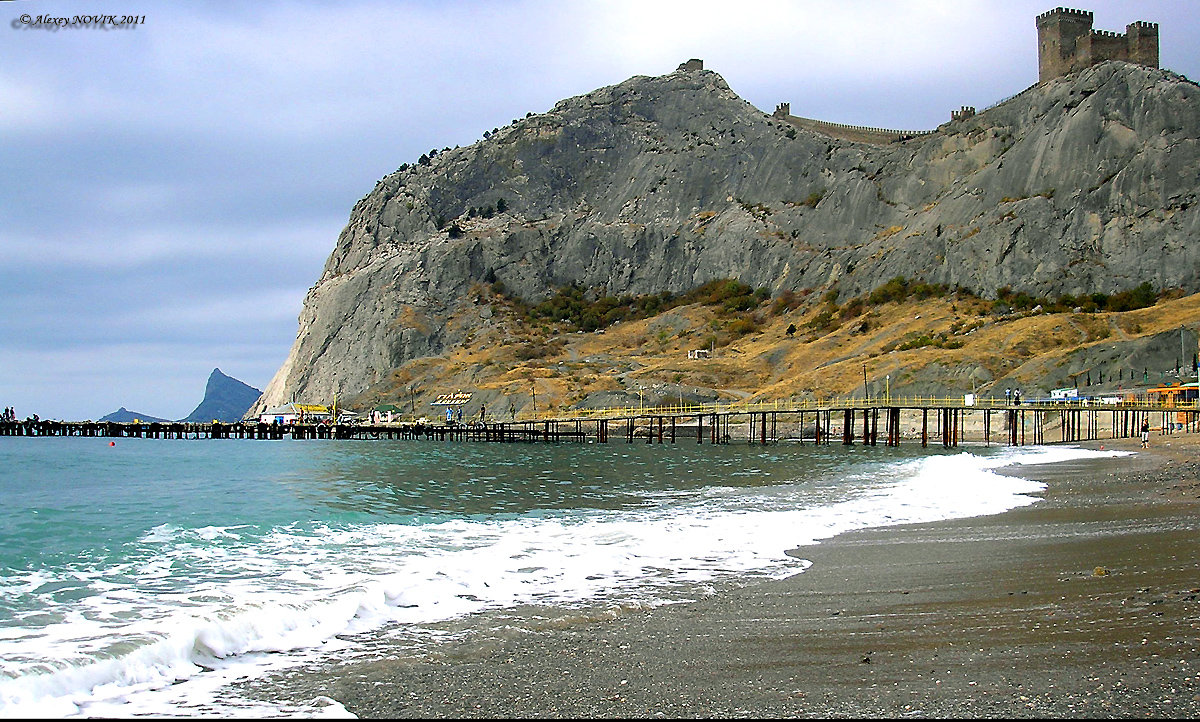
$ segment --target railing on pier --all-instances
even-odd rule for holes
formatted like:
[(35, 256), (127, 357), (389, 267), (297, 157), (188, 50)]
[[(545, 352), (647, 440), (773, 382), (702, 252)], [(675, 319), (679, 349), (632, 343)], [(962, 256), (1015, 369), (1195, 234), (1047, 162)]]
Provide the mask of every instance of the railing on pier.
[(710, 403), (685, 403), (648, 406), (609, 407), (590, 409), (572, 409), (517, 416), (516, 420), (562, 420), (635, 417), (664, 415), (687, 416), (698, 414), (737, 414), (771, 412), (791, 412), (872, 408), (1000, 410), (1041, 409), (1053, 410), (1076, 409), (1110, 410), (1117, 409), (1134, 409), (1148, 411), (1162, 411), (1166, 410), (1193, 411), (1200, 410), (1198, 403), (1193, 402), (1168, 406), (1153, 401), (1123, 400), (1114, 403), (1102, 402), (1089, 399), (1041, 399), (1017, 401), (977, 397), (969, 405), (962, 397), (908, 396), (881, 396), (874, 398), (838, 397), (825, 399), (714, 402)]
[[(1168, 404), (1145, 400), (1096, 401), (1075, 399), (1029, 400), (949, 397), (894, 397), (886, 395), (868, 399), (850, 397), (796, 401), (748, 401), (593, 409), (578, 409), (483, 423), (291, 424), (252, 422), (223, 423), (58, 421), (33, 419), (0, 422), (0, 436), (79, 436), (92, 437), (250, 439), (417, 439), (441, 441), (520, 442), (594, 441), (606, 444), (614, 434), (628, 442), (673, 443), (690, 440), (715, 444), (741, 440), (764, 444), (786, 439), (827, 444), (838, 438), (844, 444), (877, 445), (882, 414), (884, 445), (897, 446), (903, 438), (919, 439), (923, 447), (936, 440), (948, 448), (966, 441), (1015, 445), (1046, 443), (1051, 419), (1056, 422), (1060, 442), (1137, 436), (1144, 425), (1162, 434), (1200, 430), (1200, 407), (1196, 402)], [(968, 423), (968, 414), (983, 415), (973, 426)], [(992, 415), (998, 412), (1001, 417), (994, 432)]]

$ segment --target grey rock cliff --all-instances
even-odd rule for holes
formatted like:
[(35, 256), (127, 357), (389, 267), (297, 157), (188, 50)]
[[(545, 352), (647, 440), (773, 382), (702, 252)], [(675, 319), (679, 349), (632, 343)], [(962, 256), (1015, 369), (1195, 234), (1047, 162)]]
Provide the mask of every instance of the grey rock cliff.
[[(308, 291), (292, 352), (255, 406), (362, 392), (409, 359), (438, 353), (460, 342), (480, 318), (470, 288), (493, 274), (509, 291), (533, 301), (570, 282), (611, 295), (683, 291), (713, 278), (730, 277), (775, 290), (836, 287), (844, 298), (866, 292), (896, 275), (965, 287), (986, 296), (1005, 286), (1041, 295), (1125, 290), (1142, 283), (1200, 291), (1200, 255), (1196, 201), (1200, 175), (1200, 88), (1172, 72), (1113, 61), (1029, 89), (1002, 104), (903, 143), (876, 145), (843, 141), (792, 126), (749, 105), (714, 72), (682, 69), (660, 77), (639, 77), (560, 102), (550, 112), (521, 119), (468, 147), (449, 150), (383, 178), (355, 207), (317, 283)], [(493, 206), (502, 198), (507, 209), (486, 219), (468, 211)]]

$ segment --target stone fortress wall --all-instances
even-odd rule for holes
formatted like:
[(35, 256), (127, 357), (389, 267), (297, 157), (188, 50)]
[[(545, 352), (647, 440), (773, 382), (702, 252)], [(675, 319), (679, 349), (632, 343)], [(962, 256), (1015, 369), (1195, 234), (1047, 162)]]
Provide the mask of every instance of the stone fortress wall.
[[(934, 130), (923, 130), (915, 131), (887, 129), (838, 123), (794, 116), (790, 114), (790, 103), (780, 103), (772, 115), (776, 118), (784, 120), (795, 126), (845, 140), (878, 144), (903, 141), (910, 138), (935, 132)], [(963, 111), (956, 111), (956, 113), (970, 111), (972, 115), (975, 110), (964, 107)]]
[(1040, 83), (1075, 72), (1104, 61), (1117, 60), (1159, 68), (1159, 32), (1157, 23), (1139, 21), (1129, 24), (1123, 34), (1092, 29), (1093, 12), (1060, 7), (1037, 16), (1039, 75)]
[[(1074, 72), (1107, 60), (1119, 60), (1159, 68), (1158, 23), (1138, 21), (1128, 25), (1124, 34), (1092, 29), (1093, 12), (1060, 7), (1037, 16), (1039, 73), (1039, 83)], [(876, 144), (899, 142), (931, 133), (937, 130), (896, 130), (835, 123), (790, 115), (790, 103), (779, 103), (772, 116), (799, 127), (841, 139)], [(951, 113), (951, 123), (975, 116), (975, 107), (963, 106)], [(692, 59), (690, 68), (702, 69), (701, 61)]]

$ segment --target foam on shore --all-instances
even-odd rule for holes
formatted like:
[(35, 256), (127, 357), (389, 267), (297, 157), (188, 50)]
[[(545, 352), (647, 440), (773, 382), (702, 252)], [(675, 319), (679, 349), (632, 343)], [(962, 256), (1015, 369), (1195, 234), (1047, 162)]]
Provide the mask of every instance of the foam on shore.
[[(9, 627), (2, 634), (7, 649), (0, 689), (0, 710), (7, 716), (113, 716), (172, 713), (182, 708), (225, 714), (238, 709), (214, 702), (213, 684), (343, 652), (340, 636), (400, 625), (422, 625), (490, 610), (530, 604), (569, 605), (606, 601), (652, 605), (687, 599), (721, 579), (780, 578), (803, 571), (809, 563), (786, 555), (787, 550), (856, 529), (992, 514), (1036, 502), (1044, 484), (994, 472), (1001, 466), (1045, 463), (1119, 454), (1065, 446), (928, 456), (870, 467), (819, 492), (803, 479), (754, 488), (710, 486), (699, 492), (663, 494), (641, 508), (564, 514), (533, 513), (511, 518), (454, 520), (428, 524), (288, 525), (260, 534), (246, 527), (153, 528), (139, 541), (149, 552), (141, 565), (81, 570), (74, 581), (98, 592), (42, 611), (59, 618), (32, 631)], [(62, 581), (27, 578), (31, 589)]]

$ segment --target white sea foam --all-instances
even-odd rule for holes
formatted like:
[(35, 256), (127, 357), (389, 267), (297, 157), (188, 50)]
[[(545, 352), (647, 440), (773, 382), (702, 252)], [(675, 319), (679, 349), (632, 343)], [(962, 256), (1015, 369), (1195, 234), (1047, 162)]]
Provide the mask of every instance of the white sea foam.
[[(186, 711), (246, 713), (248, 706), (222, 707), (210, 701), (212, 685), (335, 652), (346, 643), (336, 637), (399, 623), (422, 624), (520, 604), (569, 604), (613, 598), (628, 603), (662, 603), (685, 586), (755, 575), (779, 577), (802, 571), (807, 564), (783, 552), (853, 529), (988, 514), (1035, 502), (1043, 484), (994, 472), (1003, 465), (1047, 463), (1119, 453), (1043, 447), (980, 456), (968, 453), (930, 456), (893, 465), (855, 483), (855, 492), (819, 504), (800, 484), (668, 494), (646, 508), (485, 520), (456, 520), (424, 525), (378, 524), (287, 526), (260, 536), (245, 528), (156, 526), (139, 541), (147, 550), (141, 563), (94, 569), (78, 575), (90, 585), (91, 595), (59, 603), (47, 601), (46, 614), (60, 613), (60, 622), (3, 629), (5, 649), (0, 656), (0, 716), (122, 716)], [(349, 716), (335, 701), (291, 711), (306, 716)], [(17, 583), (26, 592), (53, 581), (35, 573)]]

